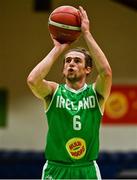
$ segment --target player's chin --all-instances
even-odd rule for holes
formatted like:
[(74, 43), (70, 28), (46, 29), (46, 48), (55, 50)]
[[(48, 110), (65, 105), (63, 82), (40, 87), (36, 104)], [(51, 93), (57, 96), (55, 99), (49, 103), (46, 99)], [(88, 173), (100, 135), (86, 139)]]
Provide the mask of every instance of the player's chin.
[(76, 76), (76, 74), (71, 72), (72, 73), (67, 73), (67, 77), (72, 77), (72, 78)]
[(74, 74), (70, 74), (72, 75), (69, 75), (65, 78), (72, 82), (79, 80), (78, 79), (76, 75)]

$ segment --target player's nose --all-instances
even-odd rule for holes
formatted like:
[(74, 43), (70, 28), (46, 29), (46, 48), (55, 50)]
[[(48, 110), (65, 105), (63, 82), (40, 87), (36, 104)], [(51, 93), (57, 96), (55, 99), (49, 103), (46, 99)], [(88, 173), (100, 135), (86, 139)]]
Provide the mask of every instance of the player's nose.
[(69, 64), (70, 66), (74, 66), (75, 62), (74, 63), (74, 59), (71, 59), (70, 63)]

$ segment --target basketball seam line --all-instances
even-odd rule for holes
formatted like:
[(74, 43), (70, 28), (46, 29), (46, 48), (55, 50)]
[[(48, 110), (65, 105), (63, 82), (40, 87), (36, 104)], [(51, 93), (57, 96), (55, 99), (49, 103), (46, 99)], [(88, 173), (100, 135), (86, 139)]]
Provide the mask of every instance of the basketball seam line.
[(76, 26), (67, 25), (60, 23), (55, 22), (49, 19), (49, 20), (48, 24), (58, 27), (66, 29), (71, 30), (81, 31), (81, 28)]

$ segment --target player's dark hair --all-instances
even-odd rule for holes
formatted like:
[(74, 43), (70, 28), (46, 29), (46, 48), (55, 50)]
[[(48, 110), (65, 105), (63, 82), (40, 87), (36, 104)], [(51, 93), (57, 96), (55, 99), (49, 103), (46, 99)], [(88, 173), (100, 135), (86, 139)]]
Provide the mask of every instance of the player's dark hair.
[(74, 48), (67, 51), (66, 54), (67, 54), (74, 51), (79, 52), (84, 54), (85, 58), (85, 67), (91, 67), (92, 69), (92, 59), (89, 53), (85, 48), (81, 47), (76, 47), (78, 48)]

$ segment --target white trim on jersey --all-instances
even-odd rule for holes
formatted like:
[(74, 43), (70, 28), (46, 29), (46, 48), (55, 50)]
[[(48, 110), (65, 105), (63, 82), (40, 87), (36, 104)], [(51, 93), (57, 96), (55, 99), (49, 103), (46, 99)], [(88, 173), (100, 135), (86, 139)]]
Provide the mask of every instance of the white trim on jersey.
[(87, 84), (85, 83), (83, 87), (77, 90), (71, 88), (66, 85), (68, 84), (65, 84), (65, 88), (70, 91), (77, 94), (83, 91), (87, 88)]
[(98, 100), (96, 91), (95, 90), (95, 84), (92, 85), (93, 89), (93, 90), (95, 94), (97, 101), (98, 106), (101, 114), (103, 117), (103, 112), (102, 111)]
[(51, 101), (48, 107), (45, 111), (47, 113), (50, 108), (51, 105), (53, 101), (55, 95), (59, 87), (59, 84), (58, 84), (56, 89), (54, 93), (53, 94)]

